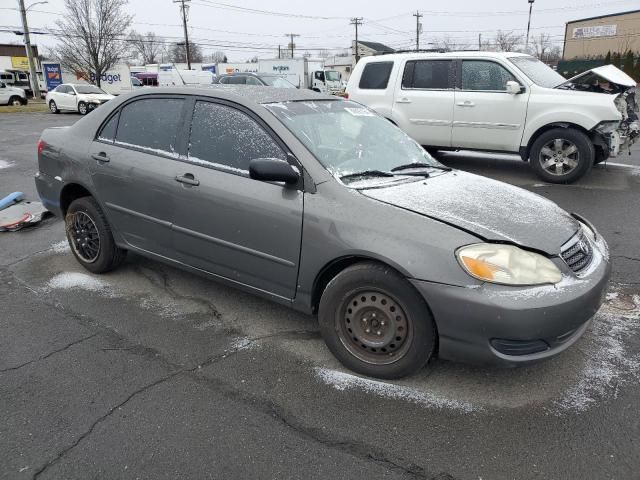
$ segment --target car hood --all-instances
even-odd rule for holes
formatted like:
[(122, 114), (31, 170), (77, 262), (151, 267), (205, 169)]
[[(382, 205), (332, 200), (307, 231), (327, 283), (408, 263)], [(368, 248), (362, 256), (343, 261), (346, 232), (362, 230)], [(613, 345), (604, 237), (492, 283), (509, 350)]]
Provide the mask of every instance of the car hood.
[(634, 87), (638, 84), (631, 77), (621, 70), (613, 65), (604, 65), (587, 71), (571, 78), (555, 88), (559, 88), (576, 81), (592, 73), (607, 81), (625, 88)]
[(573, 217), (552, 202), (538, 195), (507, 184), (464, 172), (455, 171), (450, 173), (429, 178), (422, 181), (406, 183), (388, 187), (359, 189), (360, 193), (370, 198), (408, 210), (443, 222), (469, 232), (487, 241), (506, 242), (545, 252), (550, 255), (557, 255), (562, 247), (578, 230), (579, 224)]

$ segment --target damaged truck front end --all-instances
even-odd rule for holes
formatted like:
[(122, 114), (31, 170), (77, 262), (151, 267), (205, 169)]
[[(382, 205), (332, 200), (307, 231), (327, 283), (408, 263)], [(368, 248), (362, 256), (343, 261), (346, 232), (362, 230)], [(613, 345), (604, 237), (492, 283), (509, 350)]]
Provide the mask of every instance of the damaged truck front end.
[(621, 119), (600, 122), (592, 131), (595, 135), (594, 143), (605, 152), (604, 158), (617, 156), (622, 152), (629, 149), (640, 137), (640, 110), (637, 95), (637, 84), (631, 77), (613, 65), (607, 65), (595, 68), (570, 79), (556, 88), (569, 90), (598, 93), (612, 96), (616, 109), (621, 113)]

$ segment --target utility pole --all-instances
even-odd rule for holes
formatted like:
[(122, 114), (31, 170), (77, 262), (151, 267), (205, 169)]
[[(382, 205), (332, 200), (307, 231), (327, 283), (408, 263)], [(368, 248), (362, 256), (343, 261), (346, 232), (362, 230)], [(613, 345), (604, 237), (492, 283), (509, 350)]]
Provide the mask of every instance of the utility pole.
[(529, 52), (528, 51), (529, 37), (531, 21), (532, 10), (533, 4), (535, 0), (528, 0), (528, 2), (530, 6), (528, 22), (526, 40), (525, 51)]
[(40, 93), (38, 79), (36, 75), (35, 64), (32, 51), (25, 7), (24, 0), (18, 0), (23, 25), (24, 39), (29, 66), (30, 74), (30, 81), (34, 100), (40, 98)]
[(293, 60), (294, 56), (294, 48), (295, 46), (294, 41), (294, 37), (298, 37), (301, 35), (293, 33), (287, 33), (289, 34), (285, 34), (285, 36), (290, 37), (290, 43), (291, 57)]
[(413, 16), (416, 17), (416, 52), (420, 51), (419, 50), (420, 36), (421, 25), (420, 20), (423, 16), (418, 10), (415, 15), (414, 13)]
[(357, 64), (359, 60), (360, 56), (359, 54), (358, 37), (358, 26), (362, 25), (363, 18), (353, 17), (355, 18), (351, 18), (350, 24), (355, 26), (355, 63)]
[(186, 15), (187, 6), (184, 4), (189, 2), (191, 0), (174, 0), (174, 3), (177, 3), (181, 5), (180, 9), (181, 8), (183, 20), (183, 24), (185, 41), (186, 57), (188, 68), (190, 71), (191, 67), (190, 46), (188, 37), (187, 20), (187, 13)]
[(482, 35), (483, 34), (479, 33), (478, 38), (478, 51), (481, 51), (482, 49)]
[(282, 46), (278, 45), (278, 59), (281, 59), (281, 47)]

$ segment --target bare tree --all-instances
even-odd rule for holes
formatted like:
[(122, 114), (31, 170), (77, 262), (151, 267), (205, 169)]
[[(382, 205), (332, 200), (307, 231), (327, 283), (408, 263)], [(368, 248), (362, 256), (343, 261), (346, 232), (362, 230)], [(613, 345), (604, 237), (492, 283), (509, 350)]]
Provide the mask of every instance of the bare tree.
[[(177, 43), (172, 45), (169, 54), (169, 58), (171, 62), (178, 63), (186, 63), (186, 53), (185, 42)], [(197, 63), (202, 62), (203, 58), (202, 50), (199, 45), (191, 42), (189, 42), (190, 59), (192, 63)]]
[(447, 34), (446, 34), (440, 38), (434, 41), (434, 46), (438, 49), (446, 51), (465, 50), (469, 49), (469, 43), (456, 42), (456, 40), (452, 38)]
[(64, 67), (85, 76), (87, 80), (100, 86), (102, 75), (116, 64), (126, 54), (127, 46), (122, 34), (130, 27), (132, 17), (124, 12), (124, 7), (128, 0), (64, 0), (66, 11), (61, 20), (56, 21), (57, 28), (62, 32), (58, 39), (60, 44), (56, 53)]
[(502, 30), (498, 30), (495, 38), (495, 42), (496, 46), (500, 51), (505, 52), (511, 52), (516, 50), (518, 46), (522, 43), (523, 36), (514, 33), (513, 31), (509, 32), (503, 32)]
[(128, 40), (132, 50), (137, 53), (143, 64), (153, 64), (158, 63), (158, 58), (161, 54), (163, 43), (161, 39), (153, 32), (148, 32), (144, 35), (132, 30)]
[(228, 59), (226, 55), (223, 51), (215, 51), (207, 57), (210, 62), (213, 63), (227, 63)]
[(533, 51), (535, 56), (541, 61), (545, 62), (546, 57), (553, 47), (550, 35), (545, 33), (540, 33), (539, 35), (534, 37), (531, 43), (533, 47)]

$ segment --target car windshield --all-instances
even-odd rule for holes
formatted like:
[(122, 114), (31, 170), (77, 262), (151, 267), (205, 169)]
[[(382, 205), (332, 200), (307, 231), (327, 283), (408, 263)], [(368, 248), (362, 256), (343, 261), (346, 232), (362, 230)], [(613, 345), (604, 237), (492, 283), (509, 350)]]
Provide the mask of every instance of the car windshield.
[(340, 76), (338, 72), (336, 71), (326, 71), (325, 74), (326, 80), (329, 81), (338, 81), (340, 80)]
[(297, 88), (293, 84), (286, 80), (280, 77), (276, 76), (262, 76), (261, 79), (268, 85), (277, 88)]
[(387, 173), (391, 174), (393, 169), (411, 164), (419, 164), (414, 168), (423, 168), (427, 167), (442, 168), (419, 144), (387, 120), (356, 102), (337, 100), (274, 103), (265, 105), (315, 156), (335, 177), (342, 178), (348, 176), (356, 180), (359, 173), (378, 173), (370, 177), (380, 177)]
[(566, 79), (541, 61), (531, 56), (520, 56), (509, 58), (509, 61), (515, 65), (536, 84), (543, 87), (552, 88), (566, 82)]
[(105, 94), (107, 93), (98, 87), (93, 85), (75, 85), (75, 89), (78, 94)]

